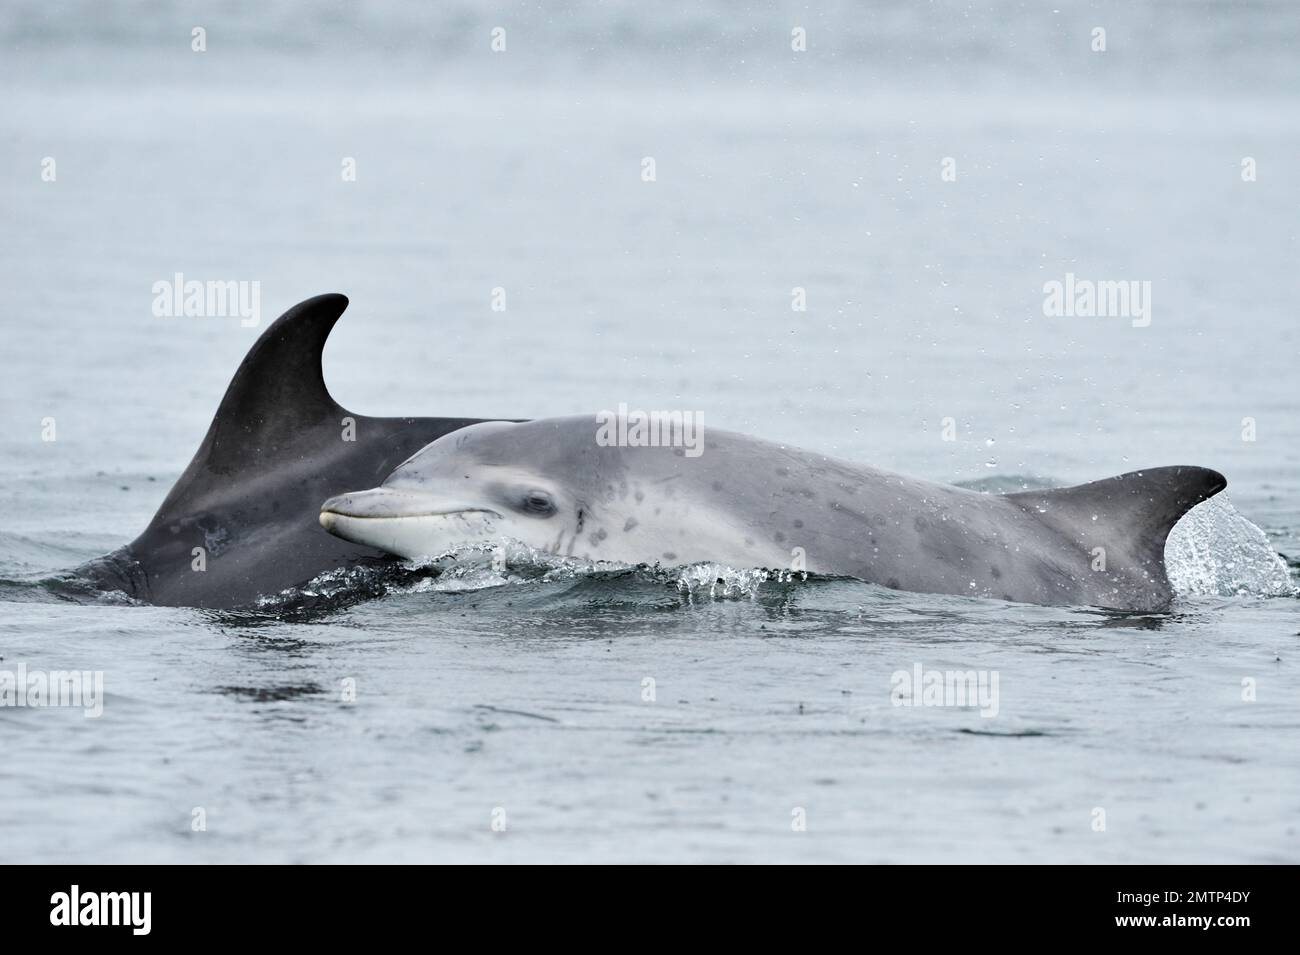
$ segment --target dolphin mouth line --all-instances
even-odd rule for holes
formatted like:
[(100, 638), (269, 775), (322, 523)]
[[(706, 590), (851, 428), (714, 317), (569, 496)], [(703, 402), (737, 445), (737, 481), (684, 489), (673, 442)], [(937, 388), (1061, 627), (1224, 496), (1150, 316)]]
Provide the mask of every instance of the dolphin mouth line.
[(478, 513), (486, 514), (499, 519), (501, 515), (496, 511), (485, 508), (474, 508), (456, 508), (440, 510), (429, 510), (405, 512), (395, 514), (375, 515), (361, 514), (333, 508), (322, 508), (320, 514), (322, 523), (327, 516), (336, 517), (344, 517), (355, 520), (378, 521), (401, 520), (423, 517), (450, 516), (463, 514)]

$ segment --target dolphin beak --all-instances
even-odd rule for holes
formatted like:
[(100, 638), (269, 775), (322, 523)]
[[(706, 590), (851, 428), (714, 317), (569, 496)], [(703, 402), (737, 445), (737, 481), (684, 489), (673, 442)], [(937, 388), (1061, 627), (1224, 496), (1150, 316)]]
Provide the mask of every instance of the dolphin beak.
[(379, 487), (370, 490), (346, 493), (329, 498), (321, 505), (320, 524), (328, 530), (337, 524), (337, 518), (386, 519), (438, 516), (470, 512), (481, 512), (496, 517), (501, 517), (496, 511), (473, 504), (446, 501), (429, 494)]
[(370, 517), (395, 517), (400, 515), (394, 512), (392, 495), (379, 488), (370, 490), (346, 493), (330, 497), (321, 506), (321, 523), (328, 529), (327, 519), (342, 516), (363, 518)]
[(341, 539), (377, 548), (397, 556), (411, 559), (441, 552), (461, 542), (486, 539), (492, 536), (494, 520), (502, 516), (496, 511), (473, 504), (464, 504), (425, 491), (380, 487), (371, 490), (341, 494), (327, 499), (321, 506), (319, 522), (326, 531)]

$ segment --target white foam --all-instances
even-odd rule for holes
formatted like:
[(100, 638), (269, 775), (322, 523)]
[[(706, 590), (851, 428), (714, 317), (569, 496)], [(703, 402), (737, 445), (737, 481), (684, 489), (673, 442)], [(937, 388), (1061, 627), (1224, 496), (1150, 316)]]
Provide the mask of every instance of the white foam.
[(1285, 562), (1272, 546), (1263, 530), (1238, 513), (1229, 500), (1220, 495), (1195, 507), (1181, 519), (1170, 534), (1165, 549), (1166, 570), (1175, 592), (1184, 595), (1209, 596), (1295, 596), (1297, 590)]

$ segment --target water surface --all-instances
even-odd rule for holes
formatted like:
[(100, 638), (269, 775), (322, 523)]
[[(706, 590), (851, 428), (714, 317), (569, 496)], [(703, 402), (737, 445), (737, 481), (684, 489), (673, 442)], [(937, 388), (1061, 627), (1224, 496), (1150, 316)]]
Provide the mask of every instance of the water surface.
[[(1300, 555), (1300, 422), (1295, 399), (1299, 120), (1295, 21), (1285, 5), (1074, 5), (1053, 14), (1034, 5), (785, 8), (743, 14), (718, 3), (668, 17), (641, 5), (410, 11), (388, 2), (335, 8), (212, 6), (207, 53), (190, 52), (191, 14), (178, 4), (119, 13), (18, 2), (0, 14), (0, 192), (4, 344), (0, 390), (0, 666), (104, 671), (103, 717), (60, 708), (0, 708), (0, 857), (6, 861), (1297, 861), (1300, 608), (1271, 554)], [(151, 284), (179, 271), (192, 278), (261, 281), (263, 322), (310, 294), (342, 290), (353, 302), (326, 350), (326, 377), (340, 402), (363, 413), (532, 417), (631, 407), (698, 410), (712, 424), (939, 481), (1076, 483), (1156, 464), (1204, 464), (1229, 476), (1229, 503), (1180, 528), (1170, 560), (1183, 593), (1168, 614), (1133, 615), (893, 593), (848, 580), (777, 580), (725, 568), (622, 570), (525, 563), (500, 579), (471, 564), (449, 575), (399, 574), (381, 599), (349, 601), (347, 577), (244, 614), (64, 600), (40, 579), (134, 538), (189, 460), (234, 369), (260, 330), (232, 320), (154, 317)], [(1065, 275), (1153, 282), (1152, 323), (1044, 317), (1042, 286)], [(999, 709), (893, 706), (891, 678), (915, 667), (999, 674)], [(807, 17), (809, 52), (789, 52), (789, 29)], [(508, 27), (507, 54), (486, 48), (497, 15)], [(1109, 26), (1107, 54), (1086, 48), (1095, 24)], [(793, 287), (807, 289), (808, 311), (790, 310)], [(40, 180), (42, 158), (57, 159), (57, 181)], [(357, 182), (340, 180), (343, 158), (357, 160)], [(956, 159), (957, 181), (940, 180), (942, 158)], [(507, 311), (490, 310), (494, 287), (507, 289)], [(1257, 181), (1242, 182), (1242, 158), (1257, 160)]]

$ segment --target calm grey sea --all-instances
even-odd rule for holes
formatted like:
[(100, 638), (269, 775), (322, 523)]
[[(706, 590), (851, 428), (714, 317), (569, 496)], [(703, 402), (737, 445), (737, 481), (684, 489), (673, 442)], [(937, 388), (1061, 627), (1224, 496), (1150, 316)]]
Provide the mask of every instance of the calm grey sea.
[[(71, 708), (0, 707), (0, 861), (539, 861), (1300, 862), (1300, 604), (1293, 595), (1300, 552), (1300, 416), (1297, 412), (1300, 184), (1300, 22), (1292, 3), (936, 4), (640, 4), (304, 4), (50, 3), (16, 0), (0, 8), (0, 290), (0, 669), (103, 671), (103, 716)], [(262, 328), (290, 304), (328, 290), (353, 300), (326, 350), (326, 378), (342, 405), (371, 414), (544, 417), (616, 407), (698, 410), (712, 424), (930, 479), (990, 488), (1081, 482), (1147, 466), (1197, 463), (1226, 473), (1230, 489), (1177, 528), (1168, 559), (1181, 593), (1170, 613), (1136, 615), (893, 593), (848, 580), (770, 581), (739, 567), (622, 572), (539, 562), (501, 579), (474, 565), (327, 614), (217, 613), (57, 599), (41, 579), (134, 538), (190, 459), (235, 368)], [(262, 319), (154, 317), (151, 286), (175, 275), (260, 282)], [(1066, 277), (1151, 282), (1150, 320), (1044, 316), (1043, 284)], [(916, 669), (997, 675), (997, 706), (894, 706), (894, 673)], [(791, 51), (793, 28), (807, 30), (807, 51)]]

